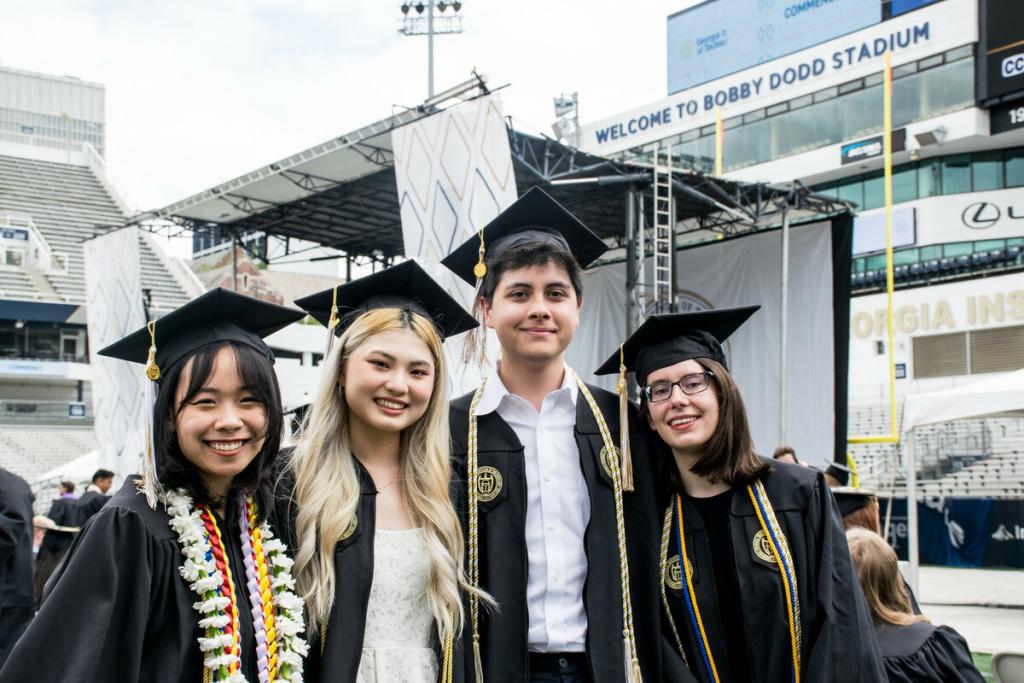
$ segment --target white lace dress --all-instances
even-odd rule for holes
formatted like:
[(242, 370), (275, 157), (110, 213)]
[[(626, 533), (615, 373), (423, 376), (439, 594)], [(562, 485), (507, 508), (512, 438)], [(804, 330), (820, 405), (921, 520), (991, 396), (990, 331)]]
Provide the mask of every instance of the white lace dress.
[(429, 565), (423, 534), (420, 529), (403, 530), (376, 530), (374, 544), (374, 572), (367, 610), (363, 648), (356, 683), (436, 683), (438, 674), (437, 657), (431, 645), (435, 640), (436, 628), (427, 597)]

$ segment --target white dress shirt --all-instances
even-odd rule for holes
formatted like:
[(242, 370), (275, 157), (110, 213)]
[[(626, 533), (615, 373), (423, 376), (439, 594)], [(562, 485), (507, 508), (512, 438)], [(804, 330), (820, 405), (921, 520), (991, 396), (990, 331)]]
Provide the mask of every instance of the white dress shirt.
[(587, 571), (584, 537), (591, 513), (589, 491), (581, 469), (580, 456), (574, 435), (578, 389), (573, 371), (566, 365), (562, 386), (545, 396), (539, 413), (526, 399), (508, 392), (499, 376), (497, 364), (491, 371), (475, 413), (479, 416), (495, 411), (514, 431), (524, 447), (527, 500), (525, 529), (528, 558), (527, 600), (529, 617), (528, 648), (536, 652), (584, 652), (587, 630), (587, 618), (583, 602), (583, 592)]

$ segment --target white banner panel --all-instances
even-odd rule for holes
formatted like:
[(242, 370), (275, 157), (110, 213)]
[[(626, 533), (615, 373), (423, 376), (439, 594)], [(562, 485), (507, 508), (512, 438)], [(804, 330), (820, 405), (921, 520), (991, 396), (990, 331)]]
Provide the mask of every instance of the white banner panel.
[[(763, 307), (725, 344), (729, 366), (743, 394), (757, 452), (768, 455), (780, 444), (779, 419), (781, 280), (781, 232), (774, 231), (678, 252), (676, 261), (682, 310), (700, 310), (757, 304)], [(831, 248), (830, 222), (793, 227), (790, 238), (790, 277), (789, 282), (787, 443), (795, 448), (801, 459), (815, 464), (833, 460), (834, 428), (834, 369)], [(577, 336), (566, 357), (584, 378), (613, 390), (615, 377), (596, 378), (591, 373), (623, 341), (625, 325), (625, 265), (616, 264), (589, 271), (584, 281), (584, 307)]]
[[(516, 200), (517, 195), (510, 148), (499, 95), (495, 94), (470, 101), (392, 131), (396, 179), (406, 256), (416, 258), (424, 268), (469, 310), (474, 290), (438, 263), (442, 258), (485, 225)], [(462, 336), (446, 343), (453, 395), (458, 395), (476, 386), (480, 378), (479, 369), (461, 364)], [(488, 357), (493, 360), (495, 343), (491, 338)]]
[(133, 226), (108, 233), (84, 242), (87, 306), (87, 324), (93, 380), (92, 389), (96, 434), (99, 450), (99, 464), (112, 470), (121, 477), (141, 471), (146, 446), (145, 429), (151, 418), (151, 388), (141, 366), (98, 355), (99, 350), (145, 325), (140, 271), (139, 238), (138, 228)]

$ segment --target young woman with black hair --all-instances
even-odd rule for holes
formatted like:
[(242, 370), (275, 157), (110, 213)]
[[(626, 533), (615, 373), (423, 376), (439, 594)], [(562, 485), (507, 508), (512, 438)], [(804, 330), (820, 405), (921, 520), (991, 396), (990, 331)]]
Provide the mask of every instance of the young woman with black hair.
[(756, 455), (742, 398), (728, 369), (722, 344), (758, 307), (651, 316), (597, 372), (611, 374), (624, 366), (634, 372), (642, 393), (641, 412), (663, 446), (657, 458), (663, 515), (661, 591), (666, 636), (687, 662), (692, 675), (702, 683), (766, 681), (831, 681), (875, 683), (885, 680), (867, 606), (853, 571), (838, 510), (820, 472)]
[(153, 415), (153, 468), (145, 468), (143, 478), (133, 478), (86, 524), (50, 581), (40, 611), (0, 673), (2, 682), (110, 681), (183, 682), (301, 681), (301, 658), (304, 652), (302, 602), (291, 592), (290, 561), (266, 520), (272, 495), (273, 472), (282, 426), (280, 393), (272, 365), (274, 356), (261, 338), (302, 317), (302, 313), (223, 290), (213, 290), (100, 352), (107, 355), (147, 364), (147, 377), (158, 383)]

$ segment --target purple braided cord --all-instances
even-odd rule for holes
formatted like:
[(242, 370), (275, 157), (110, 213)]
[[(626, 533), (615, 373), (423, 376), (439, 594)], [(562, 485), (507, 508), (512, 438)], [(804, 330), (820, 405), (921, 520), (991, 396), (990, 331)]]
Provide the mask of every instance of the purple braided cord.
[(243, 494), (241, 499), (242, 503), (242, 513), (240, 517), (240, 534), (242, 545), (246, 578), (246, 584), (249, 594), (256, 645), (258, 678), (261, 683), (270, 683), (269, 674), (269, 665), (266, 629), (262, 605), (262, 592), (260, 588), (254, 558), (249, 520), (248, 500)]

